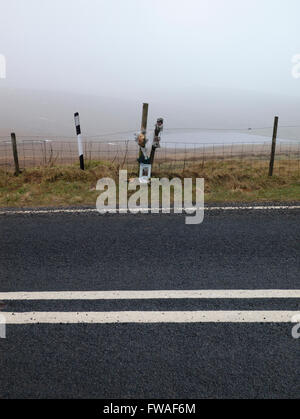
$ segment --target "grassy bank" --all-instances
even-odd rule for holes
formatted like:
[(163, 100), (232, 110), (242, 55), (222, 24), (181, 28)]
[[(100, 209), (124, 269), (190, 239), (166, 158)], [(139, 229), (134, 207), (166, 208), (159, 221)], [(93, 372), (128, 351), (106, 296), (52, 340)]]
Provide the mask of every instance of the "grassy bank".
[[(94, 205), (99, 194), (95, 189), (98, 178), (109, 177), (118, 180), (119, 167), (105, 162), (90, 162), (86, 171), (80, 171), (77, 166), (68, 166), (25, 169), (20, 176), (16, 177), (10, 172), (0, 170), (0, 207), (22, 207)], [(267, 174), (267, 168), (260, 163), (256, 165), (251, 162), (224, 161), (214, 162), (205, 162), (205, 165), (195, 164), (183, 170), (162, 169), (158, 172), (153, 173), (154, 177), (182, 178), (187, 177), (205, 177), (205, 202), (223, 202), (280, 201), (284, 202), (300, 200), (300, 180), (298, 164), (294, 168), (289, 165), (289, 170), (287, 174), (287, 167), (282, 166), (271, 179)], [(136, 169), (128, 172), (128, 177), (136, 177)]]

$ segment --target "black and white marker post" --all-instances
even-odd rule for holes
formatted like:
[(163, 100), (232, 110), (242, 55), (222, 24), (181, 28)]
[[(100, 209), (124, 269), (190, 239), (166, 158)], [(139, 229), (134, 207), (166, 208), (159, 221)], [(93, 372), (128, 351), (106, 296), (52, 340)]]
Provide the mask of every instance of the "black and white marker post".
[(74, 114), (75, 121), (76, 131), (78, 142), (78, 149), (80, 164), (80, 169), (83, 170), (84, 170), (84, 162), (83, 149), (81, 132), (80, 121), (79, 117), (79, 113), (78, 112)]

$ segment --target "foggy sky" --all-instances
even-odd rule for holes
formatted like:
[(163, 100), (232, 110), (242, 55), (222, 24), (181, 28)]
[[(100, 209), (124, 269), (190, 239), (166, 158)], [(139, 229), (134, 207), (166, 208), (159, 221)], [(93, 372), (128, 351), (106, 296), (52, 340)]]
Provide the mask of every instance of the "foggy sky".
[[(117, 98), (138, 103), (145, 101), (160, 103), (177, 102), (178, 112), (189, 112), (193, 103), (209, 97), (210, 89), (213, 93), (214, 104), (219, 98), (230, 110), (238, 107), (236, 102), (232, 107), (230, 91), (238, 93), (242, 105), (244, 90), (260, 98), (272, 95), (299, 98), (300, 81), (291, 77), (292, 56), (300, 53), (300, 0), (87, 0), (0, 0), (0, 53), (5, 55), (7, 62), (7, 80), (0, 80), (0, 88), (26, 89), (100, 96), (108, 98)], [(274, 108), (265, 109), (268, 119), (277, 109), (273, 102)], [(214, 105), (211, 98), (209, 105), (211, 110)], [(251, 100), (250, 111), (255, 107)]]

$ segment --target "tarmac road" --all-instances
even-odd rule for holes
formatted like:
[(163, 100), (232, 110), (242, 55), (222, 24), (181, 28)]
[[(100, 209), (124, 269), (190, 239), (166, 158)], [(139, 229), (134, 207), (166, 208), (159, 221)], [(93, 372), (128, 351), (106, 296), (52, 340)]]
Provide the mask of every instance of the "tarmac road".
[[(262, 398), (298, 398), (300, 394), (300, 340), (292, 337), (292, 322), (276, 320), (283, 313), (300, 313), (300, 209), (282, 210), (239, 210), (206, 212), (203, 224), (186, 226), (181, 215), (121, 215), (101, 216), (97, 214), (12, 214), (0, 216), (0, 301), (0, 314), (22, 319), (6, 326), (6, 339), (0, 339), (0, 398)], [(110, 299), (65, 298), (63, 293), (59, 298), (44, 299), (45, 292), (88, 291), (116, 291), (190, 290), (270, 290), (292, 290), (293, 294), (287, 298), (269, 294), (256, 298), (229, 296), (222, 298), (213, 294), (211, 298), (158, 298), (149, 294), (147, 298), (121, 297)], [(182, 322), (164, 321), (162, 316), (205, 311), (209, 321)], [(55, 313), (58, 323), (47, 321), (43, 324), (22, 320), (25, 313), (51, 313)], [(258, 320), (239, 322), (235, 320), (222, 321), (228, 311), (245, 315), (250, 312)], [(76, 320), (76, 313), (96, 313), (96, 324), (88, 321), (82, 324)], [(99, 314), (118, 313), (119, 320), (109, 323), (98, 319)], [(59, 324), (64, 313), (75, 316), (71, 324)], [(137, 319), (123, 323), (125, 312), (133, 312)], [(146, 316), (159, 315), (159, 321), (142, 322), (146, 311)], [(275, 321), (264, 321), (263, 312), (272, 312)], [(36, 292), (34, 299), (21, 296), (21, 292)], [(211, 319), (212, 313), (222, 318), (220, 322)]]

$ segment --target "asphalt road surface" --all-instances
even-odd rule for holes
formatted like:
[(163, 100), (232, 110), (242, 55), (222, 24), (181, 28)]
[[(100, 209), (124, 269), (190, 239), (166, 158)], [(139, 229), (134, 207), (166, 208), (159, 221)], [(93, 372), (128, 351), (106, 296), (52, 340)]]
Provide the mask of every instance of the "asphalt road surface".
[[(0, 216), (0, 314), (8, 319), (5, 339), (0, 339), (0, 398), (283, 398), (300, 398), (300, 340), (292, 337), (291, 315), (300, 313), (300, 209), (286, 210), (218, 210), (207, 212), (201, 225), (185, 226), (184, 217), (179, 215), (121, 215), (101, 216), (97, 214), (13, 214)], [(96, 291), (123, 291), (115, 295), (110, 293), (88, 298)], [(193, 297), (180, 291), (205, 292)], [(150, 293), (153, 291), (165, 291), (165, 295)], [(134, 291), (147, 291), (144, 296)], [(171, 291), (180, 292), (175, 298)], [(261, 295), (250, 294), (259, 290)]]

